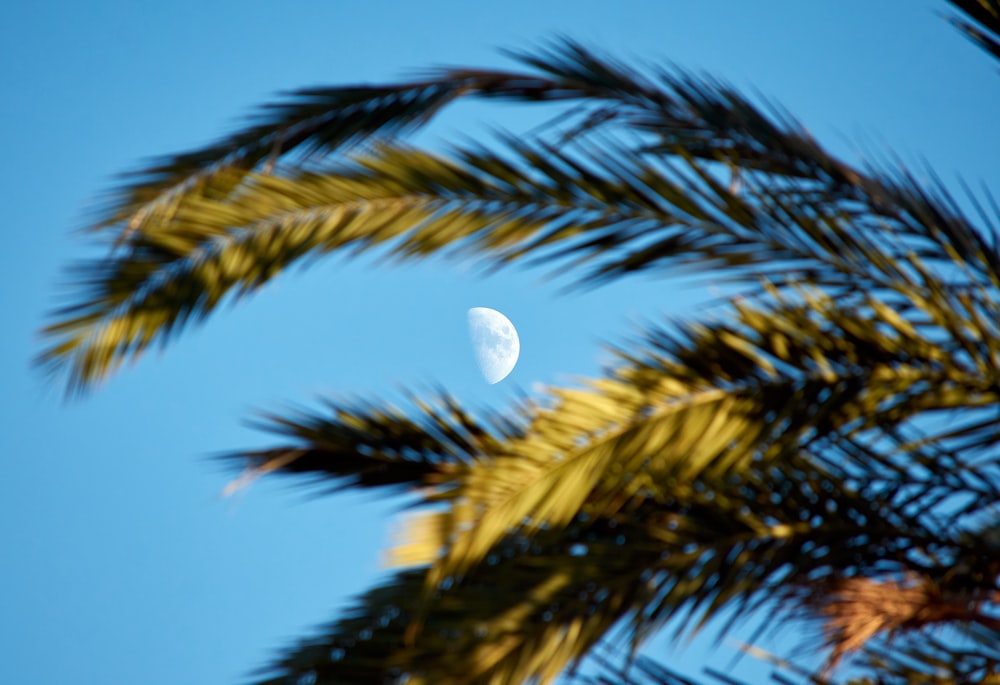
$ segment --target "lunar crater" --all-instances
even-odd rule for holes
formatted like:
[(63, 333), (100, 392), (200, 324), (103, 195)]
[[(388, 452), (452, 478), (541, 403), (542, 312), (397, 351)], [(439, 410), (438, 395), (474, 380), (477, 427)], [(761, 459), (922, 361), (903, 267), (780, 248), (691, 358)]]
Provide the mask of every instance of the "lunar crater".
[(477, 364), (485, 380), (491, 384), (497, 383), (505, 378), (512, 371), (518, 360), (520, 348), (519, 338), (515, 327), (506, 316), (494, 309), (483, 307), (475, 307), (468, 310), (469, 332)]

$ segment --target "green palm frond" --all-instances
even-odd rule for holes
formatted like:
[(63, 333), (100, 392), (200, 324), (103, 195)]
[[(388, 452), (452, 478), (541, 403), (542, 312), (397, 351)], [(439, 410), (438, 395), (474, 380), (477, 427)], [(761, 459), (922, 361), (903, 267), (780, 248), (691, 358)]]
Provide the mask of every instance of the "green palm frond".
[(486, 425), (465, 410), (451, 397), (441, 392), (434, 401), (411, 397), (421, 414), (413, 419), (397, 408), (363, 402), (343, 403), (326, 402), (321, 411), (301, 409), (290, 415), (266, 414), (253, 425), (292, 442), (272, 449), (230, 453), (220, 458), (242, 466), (243, 476), (231, 486), (238, 486), (266, 473), (281, 473), (308, 477), (326, 486), (336, 483), (335, 491), (355, 487), (406, 491), (421, 488), (447, 488), (478, 460), (496, 452), (503, 441), (517, 434), (517, 424), (500, 416)]
[[(202, 175), (177, 183), (146, 179), (121, 191), (145, 199), (125, 202), (101, 225), (118, 233), (110, 256), (76, 266), (77, 300), (57, 312), (45, 335), (51, 344), (39, 358), (50, 370), (68, 372), (70, 388), (80, 390), (112, 373), (122, 362), (212, 312), (227, 295), (246, 295), (297, 261), (335, 251), (388, 246), (399, 257), (416, 257), (455, 248), (496, 264), (530, 257), (549, 264), (555, 259), (575, 259), (589, 266), (583, 277), (595, 283), (650, 268), (732, 269), (747, 278), (766, 272), (773, 279), (807, 279), (832, 287), (893, 287), (913, 276), (898, 264), (911, 253), (927, 261), (958, 261), (981, 282), (998, 283), (997, 250), (955, 209), (942, 189), (924, 189), (904, 175), (897, 179), (867, 176), (833, 159), (792, 123), (780, 123), (731, 91), (711, 82), (666, 74), (651, 83), (608, 66), (572, 42), (532, 63), (563, 80), (536, 76), (528, 94), (525, 79), (498, 72), (449, 72), (441, 77), (452, 93), (470, 91), (513, 97), (592, 98), (624, 107), (617, 131), (635, 133), (631, 138), (601, 133), (578, 137), (575, 143), (503, 140), (505, 152), (460, 148), (443, 157), (397, 145), (342, 159), (329, 170), (254, 171), (251, 164), (211, 163), (295, 124), (302, 112), (248, 130), (222, 145), (191, 154), (204, 162), (164, 165)], [(353, 100), (325, 102), (332, 122), (360, 117), (349, 136), (376, 135), (394, 120), (401, 126), (430, 112), (431, 106), (376, 116)], [(735, 193), (718, 175), (739, 172), (743, 189)], [(336, 127), (329, 144), (314, 144), (329, 153), (344, 139)], [(389, 90), (409, 103), (405, 87)], [(247, 159), (258, 160), (264, 147), (259, 147)], [(375, 102), (396, 102), (383, 93)], [(772, 164), (760, 162), (765, 149)]]
[[(679, 537), (698, 524), (705, 549), (692, 552), (691, 543), (666, 542), (655, 526), (638, 526), (624, 517), (615, 522), (580, 519), (569, 534), (542, 534), (530, 540), (514, 535), (495, 547), (488, 560), (461, 578), (447, 578), (435, 586), (428, 598), (426, 573), (422, 568), (399, 573), (387, 584), (374, 589), (319, 636), (299, 646), (273, 665), (268, 682), (295, 682), (304, 677), (315, 677), (317, 683), (372, 682), (402, 674), (419, 683), (549, 682), (588, 651), (618, 625), (631, 635), (636, 627), (663, 623), (671, 613), (666, 606), (675, 597), (700, 592), (709, 596), (716, 591), (713, 575), (739, 572), (743, 558), (774, 557), (776, 566), (787, 565), (803, 553), (804, 536), (773, 555), (765, 535), (753, 533), (739, 523), (729, 523), (732, 534), (725, 528), (727, 519), (707, 507), (687, 509)], [(744, 554), (732, 554), (727, 547), (741, 544)], [(815, 544), (831, 543), (840, 532)]]
[[(594, 393), (561, 391), (560, 403), (541, 408), (521, 435), (511, 434), (497, 452), (487, 451), (448, 485), (449, 510), (433, 515), (431, 536), (414, 539), (402, 562), (436, 563), (423, 590), (426, 603), (416, 604), (420, 616), (435, 617), (438, 603), (425, 589), (444, 582), (460, 588), (484, 568), (502, 561), (512, 539), (525, 546), (553, 538), (576, 546), (577, 565), (601, 548), (587, 537), (596, 525), (617, 531), (615, 541), (629, 550), (656, 549), (656, 554), (630, 559), (631, 581), (647, 589), (642, 601), (624, 619), (636, 641), (687, 612), (681, 628), (705, 622), (727, 607), (736, 611), (733, 621), (769, 601), (792, 607), (811, 597), (824, 582), (846, 573), (862, 576), (911, 569), (954, 576), (954, 559), (991, 560), (996, 550), (975, 539), (940, 533), (933, 501), (941, 488), (965, 492), (965, 481), (930, 476), (924, 488), (910, 470), (892, 462), (896, 443), (888, 440), (884, 450), (867, 433), (899, 425), (908, 414), (899, 398), (911, 391), (914, 410), (952, 408), (955, 393), (935, 366), (940, 361), (921, 338), (893, 338), (890, 315), (877, 326), (849, 325), (850, 320), (874, 322), (862, 308), (826, 304), (830, 317), (851, 335), (837, 339), (837, 328), (797, 331), (773, 314), (769, 327), (761, 311), (743, 306), (739, 322), (764, 336), (779, 330), (788, 339), (766, 337), (775, 362), (746, 363), (749, 344), (767, 345), (746, 335), (739, 346), (733, 327), (689, 331), (690, 341), (676, 343), (655, 334), (655, 352), (619, 375), (637, 374), (631, 388), (648, 386), (653, 365), (673, 363), (678, 374), (660, 373), (658, 391), (695, 386), (704, 393), (705, 377), (727, 380), (711, 390), (723, 398), (727, 390), (767, 417), (771, 430), (747, 439), (753, 452), (741, 461), (731, 456), (741, 448), (725, 435), (732, 421), (720, 421), (721, 435), (683, 413), (676, 425), (689, 428), (694, 438), (663, 437), (640, 426), (663, 420), (647, 409), (671, 405), (669, 400), (647, 389), (640, 403), (625, 394)], [(822, 308), (788, 304), (787, 319), (815, 317)], [(715, 456), (727, 459), (699, 463), (694, 450), (710, 450), (715, 438), (725, 446)], [(991, 582), (988, 568), (970, 569), (965, 579), (975, 585)], [(540, 555), (533, 563), (561, 568), (564, 557)], [(692, 357), (702, 349), (707, 372), (690, 379), (699, 369)], [(778, 365), (795, 368), (806, 377), (779, 377)], [(971, 379), (968, 391), (993, 396)], [(470, 606), (468, 620), (489, 618)], [(607, 426), (624, 421), (629, 429), (616, 433)], [(577, 444), (576, 438), (591, 433), (593, 444)], [(603, 462), (573, 455), (601, 454)], [(854, 379), (846, 374), (848, 364), (857, 365)], [(808, 340), (828, 341), (815, 350)], [(604, 440), (614, 447), (594, 450)], [(612, 594), (601, 601), (619, 605)], [(427, 518), (414, 528), (427, 530)], [(988, 509), (996, 497), (980, 502)]]
[(863, 653), (859, 669), (870, 679), (877, 677), (892, 685), (949, 685), (961, 683), (981, 683), (985, 685), (995, 683), (1000, 675), (1000, 630), (979, 626), (972, 626), (960, 635), (949, 635), (950, 639), (927, 635), (904, 641), (903, 644), (874, 646)]
[[(893, 647), (884, 644), (867, 649), (849, 677), (842, 678), (820, 675), (761, 650), (749, 650), (755, 655), (773, 664), (774, 668), (769, 678), (757, 684), (772, 683), (778, 685), (957, 685), (993, 685), (1000, 670), (999, 633), (980, 627), (974, 627), (961, 636), (965, 646), (958, 648), (936, 637), (924, 636)], [(598, 667), (596, 673), (580, 674), (571, 679), (572, 685), (751, 685), (751, 681), (726, 674), (709, 666), (704, 669), (704, 677), (696, 680), (679, 674), (667, 665), (644, 656), (622, 664), (622, 659), (601, 654), (590, 660)]]
[[(659, 332), (646, 359), (585, 390), (558, 391), (552, 406), (539, 410), (523, 436), (510, 441), (482, 479), (471, 471), (462, 489), (474, 502), (475, 521), (460, 521), (441, 574), (459, 573), (478, 562), (511, 527), (548, 530), (568, 523), (587, 505), (590, 515), (612, 515), (633, 495), (673, 497), (675, 484), (700, 481), (719, 492), (726, 477), (756, 469), (776, 469), (783, 479), (791, 457), (806, 451), (818, 469), (830, 469), (845, 479), (862, 478), (872, 487), (890, 488), (902, 481), (911, 487), (898, 493), (908, 507), (927, 509), (928, 502), (947, 493), (982, 496), (979, 505), (988, 508), (997, 495), (996, 464), (967, 463), (960, 455), (947, 460), (938, 455), (916, 462), (929, 471), (928, 478), (917, 477), (905, 463), (915, 451), (909, 446), (898, 456), (911, 419), (928, 412), (995, 410), (998, 402), (991, 359), (982, 360), (985, 369), (946, 362), (965, 353), (960, 343), (930, 342), (943, 332), (930, 323), (922, 334), (879, 301), (860, 293), (854, 300), (837, 302), (815, 295), (804, 304), (787, 303), (769, 311), (740, 305), (733, 324), (700, 325), (685, 332)], [(987, 422), (966, 428), (970, 435), (996, 444), (997, 437)], [(921, 436), (928, 449), (944, 440)]]
[[(590, 660), (597, 666), (596, 673), (578, 674), (571, 679), (572, 685), (705, 685), (721, 683), (725, 685), (750, 685), (746, 681), (719, 674), (712, 679), (713, 669), (706, 669), (711, 679), (696, 680), (682, 675), (659, 661), (642, 656), (623, 664), (613, 658), (601, 655)], [(785, 681), (779, 681), (787, 685), (792, 685)], [(814, 685), (826, 685), (818, 682)]]
[[(272, 666), (261, 683), (294, 683), (307, 676), (319, 683), (370, 683), (405, 674), (409, 683), (451, 683), (552, 682), (565, 668), (585, 655), (612, 627), (644, 604), (649, 592), (643, 570), (662, 553), (658, 542), (645, 536), (643, 530), (627, 524), (613, 527), (597, 522), (578, 525), (579, 543), (560, 535), (542, 535), (530, 541), (514, 536), (497, 546), (489, 560), (462, 579), (447, 579), (434, 587), (428, 601), (426, 569), (403, 570), (369, 592), (319, 636), (298, 646)], [(425, 613), (425, 602), (432, 601), (434, 612)]]
[[(573, 225), (575, 232), (600, 227), (634, 230), (665, 214), (641, 199), (624, 197), (620, 207), (607, 207), (591, 197), (590, 206), (575, 203), (579, 197), (620, 192), (612, 180), (596, 179), (577, 191), (557, 184), (518, 180), (520, 170), (492, 155), (471, 156), (461, 166), (414, 150), (386, 149), (376, 156), (364, 158), (340, 174), (300, 174), (293, 177), (264, 176), (242, 177), (240, 190), (220, 200), (192, 201), (173, 217), (169, 232), (149, 233), (133, 240), (130, 251), (113, 260), (98, 260), (80, 269), (90, 297), (62, 312), (63, 320), (46, 330), (57, 342), (42, 358), (54, 364), (72, 363), (72, 381), (81, 385), (99, 378), (121, 361), (181, 326), (189, 316), (203, 317), (214, 309), (228, 293), (242, 294), (255, 289), (294, 262), (315, 253), (391, 243), (400, 255), (422, 255), (439, 248), (471, 242), (504, 258), (503, 246), (525, 242), (546, 226)], [(492, 176), (478, 175), (476, 167), (490, 167)]]
[(127, 243), (135, 234), (156, 230), (190, 200), (205, 197), (222, 197), (237, 184), (241, 174), (254, 170), (271, 171), (281, 161), (293, 157), (298, 162), (358, 145), (372, 138), (390, 138), (426, 121), (441, 107), (462, 94), (469, 84), (424, 81), (376, 87), (363, 86), (307, 89), (294, 92), (279, 101), (263, 107), (251, 117), (247, 126), (215, 143), (196, 150), (156, 160), (148, 167), (123, 176), (124, 185), (110, 194), (93, 228), (97, 230), (111, 230), (119, 243)]

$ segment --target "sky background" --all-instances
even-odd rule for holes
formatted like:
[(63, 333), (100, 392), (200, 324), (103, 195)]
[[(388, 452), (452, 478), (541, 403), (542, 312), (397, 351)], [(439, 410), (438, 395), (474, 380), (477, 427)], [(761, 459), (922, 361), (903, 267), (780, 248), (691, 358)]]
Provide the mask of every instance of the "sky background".
[[(310, 498), (287, 482), (260, 481), (229, 499), (221, 493), (233, 476), (208, 457), (237, 448), (267, 446), (271, 439), (244, 426), (253, 413), (329, 396), (400, 399), (404, 389), (445, 388), (465, 404), (501, 408), (519, 393), (597, 373), (609, 359), (601, 344), (623, 340), (642, 319), (689, 314), (699, 295), (665, 280), (636, 278), (596, 290), (565, 295), (539, 271), (508, 270), (486, 277), (471, 264), (442, 260), (398, 266), (371, 259), (326, 258), (306, 270), (287, 274), (248, 300), (189, 330), (165, 352), (150, 354), (80, 401), (64, 402), (59, 388), (31, 366), (47, 311), (60, 302), (61, 269), (88, 251), (77, 230), (112, 177), (150, 157), (210, 142), (279, 91), (308, 86), (394, 80), (426, 67), (454, 64), (510, 66), (497, 50), (526, 47), (561, 33), (615, 54), (706, 71), (783, 103), (819, 139), (848, 160), (890, 148), (914, 166), (925, 160), (953, 187), (957, 175), (1000, 191), (1000, 83), (996, 65), (938, 17), (946, 3), (917, 0), (817, 2), (512, 0), (502, 3), (224, 0), (153, 3), (95, 0), (91, 2), (5, 3), (0, 11), (0, 189), (6, 213), (0, 296), (4, 314), (0, 344), (0, 543), (0, 683), (237, 684), (282, 646), (336, 616), (338, 608), (376, 579), (396, 504), (365, 497)], [(474, 305), (499, 309), (515, 323), (521, 338), (521, 360), (506, 381), (491, 387), (478, 374), (466, 334), (466, 310)], [(521, 131), (533, 121), (509, 107), (458, 106), (422, 142), (457, 134), (480, 136), (493, 121)], [(683, 659), (659, 641), (650, 650), (692, 673), (706, 656), (702, 641)]]

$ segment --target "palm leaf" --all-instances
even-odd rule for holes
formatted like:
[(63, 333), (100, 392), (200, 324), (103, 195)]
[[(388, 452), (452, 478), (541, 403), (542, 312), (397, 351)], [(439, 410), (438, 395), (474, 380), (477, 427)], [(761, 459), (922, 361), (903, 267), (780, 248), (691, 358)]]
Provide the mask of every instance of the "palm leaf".
[[(418, 95), (428, 84), (343, 94), (276, 108), (280, 115), (214, 146), (159, 166), (121, 193), (141, 200), (123, 200), (98, 225), (118, 232), (110, 257), (78, 265), (74, 276), (79, 298), (59, 311), (45, 333), (51, 345), (38, 358), (53, 371), (68, 371), (70, 388), (80, 390), (106, 376), (128, 358), (211, 312), (228, 295), (248, 294), (297, 261), (338, 250), (390, 246), (398, 256), (413, 258), (450, 247), (498, 264), (530, 256), (543, 261), (572, 257), (591, 265), (586, 278), (596, 283), (634, 271), (679, 266), (734, 269), (745, 277), (765, 271), (773, 278), (805, 278), (832, 287), (891, 286), (912, 276), (898, 261), (911, 253), (924, 260), (957, 260), (985, 282), (997, 283), (997, 252), (950, 203), (944, 191), (919, 187), (910, 177), (867, 176), (833, 159), (793, 123), (779, 122), (723, 86), (684, 75), (661, 74), (656, 81), (628, 73), (569, 42), (527, 61), (550, 76), (523, 77), (501, 72), (445, 71), (426, 103)], [(466, 92), (524, 99), (588, 99), (623, 107), (618, 130), (637, 132), (640, 139), (594, 133), (571, 145), (548, 140), (522, 144), (507, 138), (505, 155), (481, 149), (459, 149), (444, 157), (397, 146), (358, 156), (328, 171), (253, 172), (264, 151), (283, 130), (302, 125), (302, 140), (328, 155), (358, 137), (375, 136), (421, 119), (445, 100)], [(739, 170), (745, 190), (735, 194), (717, 175), (722, 169)], [(743, 149), (768, 150), (769, 165)], [(228, 155), (245, 156), (248, 162), (230, 163)]]
[[(547, 530), (568, 524), (587, 502), (590, 514), (613, 515), (634, 492), (652, 492), (678, 482), (705, 481), (718, 488), (717, 481), (755, 465), (766, 468), (804, 450), (816, 451), (816, 467), (833, 468), (844, 477), (861, 477), (883, 486), (903, 480), (916, 488), (923, 481), (892, 460), (894, 451), (872, 445), (898, 445), (898, 432), (923, 412), (995, 407), (998, 399), (992, 385), (992, 368), (960, 374), (961, 365), (940, 368), (948, 344), (930, 341), (940, 330), (917, 332), (876, 299), (858, 295), (859, 302), (839, 306), (825, 298), (768, 311), (741, 306), (734, 325), (701, 326), (688, 332), (687, 341), (665, 332), (655, 336), (652, 354), (588, 390), (559, 391), (549, 407), (538, 411), (522, 437), (512, 439), (481, 479), (473, 469), (462, 486), (472, 501), (475, 521), (456, 521), (455, 537), (440, 574), (460, 573), (479, 562), (496, 541), (513, 528)], [(938, 457), (921, 462), (930, 472), (924, 499), (941, 490), (996, 496), (996, 474), (988, 468), (979, 475), (980, 487), (943, 474), (975, 473), (978, 468), (960, 458), (948, 461)], [(910, 489), (906, 505), (921, 506)], [(956, 342), (953, 356), (965, 352)], [(928, 445), (945, 440), (924, 437)]]
[(1000, 59), (1000, 3), (995, 0), (949, 0), (949, 2), (964, 13), (971, 21), (957, 17), (950, 17), (951, 23), (976, 44), (996, 59)]
[[(462, 580), (450, 579), (436, 586), (431, 596), (435, 611), (424, 615), (426, 569), (402, 571), (364, 595), (322, 634), (299, 645), (261, 674), (264, 683), (291, 683), (308, 676), (318, 683), (368, 683), (406, 676), (408, 683), (444, 683), (551, 682), (567, 665), (579, 659), (617, 622), (642, 603), (646, 591), (639, 574), (660, 551), (652, 539), (643, 543), (642, 531), (628, 526), (615, 530), (598, 524), (580, 527), (579, 534), (587, 540), (588, 554), (582, 557), (562, 536), (543, 536), (529, 543), (514, 537), (498, 546), (492, 559)], [(622, 533), (633, 541), (627, 548), (615, 542)]]
[(322, 411), (300, 409), (289, 415), (269, 414), (254, 422), (255, 426), (292, 442), (270, 449), (238, 452), (222, 455), (222, 460), (242, 466), (243, 474), (231, 487), (240, 486), (266, 473), (282, 473), (299, 477), (306, 476), (325, 487), (335, 483), (334, 492), (349, 488), (380, 488), (390, 491), (453, 487), (463, 473), (476, 461), (496, 452), (502, 441), (516, 435), (518, 428), (513, 422), (496, 419), (488, 424), (481, 423), (453, 399), (442, 392), (435, 401), (411, 398), (422, 414), (411, 420), (401, 409), (362, 402), (347, 403), (325, 402)]

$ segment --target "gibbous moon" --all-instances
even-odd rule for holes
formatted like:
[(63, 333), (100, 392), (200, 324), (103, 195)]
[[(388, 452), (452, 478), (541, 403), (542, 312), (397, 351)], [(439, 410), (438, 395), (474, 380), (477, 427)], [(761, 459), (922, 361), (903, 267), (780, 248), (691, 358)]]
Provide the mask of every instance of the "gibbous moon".
[(519, 337), (515, 328), (508, 318), (496, 310), (483, 307), (475, 307), (468, 310), (469, 331), (477, 363), (484, 378), (489, 384), (494, 384), (505, 378), (513, 369), (517, 362), (520, 349)]

